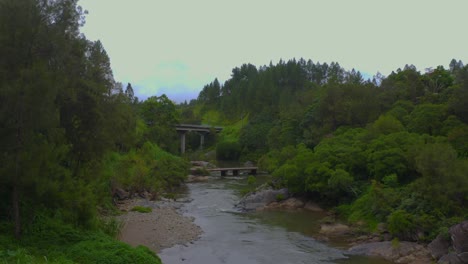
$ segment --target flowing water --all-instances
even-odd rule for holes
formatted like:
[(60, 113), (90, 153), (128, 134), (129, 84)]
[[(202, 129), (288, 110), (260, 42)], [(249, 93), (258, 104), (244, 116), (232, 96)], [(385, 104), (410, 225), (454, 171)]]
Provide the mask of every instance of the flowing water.
[(195, 217), (195, 223), (201, 227), (204, 232), (198, 240), (184, 245), (178, 245), (164, 250), (158, 254), (165, 264), (187, 263), (200, 264), (216, 264), (220, 263), (237, 264), (245, 264), (276, 263), (280, 264), (293, 263), (341, 263), (345, 264), (366, 263), (384, 264), (390, 262), (364, 257), (350, 257), (345, 255), (339, 244), (335, 242), (332, 246), (319, 242), (313, 238), (319, 230), (319, 221), (324, 215), (310, 212), (286, 212), (276, 211), (272, 212), (240, 213), (233, 207), (241, 197), (239, 190), (246, 185), (246, 179), (241, 177), (214, 178), (207, 182), (188, 184), (185, 197), (193, 200), (182, 207), (183, 214)]

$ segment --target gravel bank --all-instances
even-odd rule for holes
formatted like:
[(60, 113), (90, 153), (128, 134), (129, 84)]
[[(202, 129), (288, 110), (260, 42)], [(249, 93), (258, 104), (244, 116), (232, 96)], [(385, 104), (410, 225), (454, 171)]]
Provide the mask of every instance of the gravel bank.
[[(202, 229), (193, 223), (193, 218), (184, 216), (176, 210), (182, 206), (183, 202), (155, 201), (155, 202), (144, 199), (131, 199), (119, 204), (119, 208), (126, 213), (118, 217), (123, 225), (119, 239), (133, 246), (142, 245), (146, 246), (156, 252), (160, 252), (162, 249), (171, 247), (178, 244), (185, 244), (195, 240), (202, 234)], [(136, 205), (151, 207), (153, 210), (149, 213), (142, 213), (129, 211)]]

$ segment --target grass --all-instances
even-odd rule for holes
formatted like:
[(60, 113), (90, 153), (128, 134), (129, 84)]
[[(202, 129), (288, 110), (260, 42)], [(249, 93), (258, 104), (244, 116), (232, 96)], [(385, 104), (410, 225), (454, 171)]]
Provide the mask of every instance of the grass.
[(131, 211), (134, 211), (142, 213), (148, 213), (152, 212), (152, 208), (150, 207), (138, 206), (136, 206), (132, 208)]
[[(19, 264), (26, 263), (62, 263), (66, 264), (83, 263), (125, 264), (129, 263), (160, 264), (161, 262), (158, 256), (146, 247), (140, 246), (135, 248), (117, 240), (110, 235), (105, 233), (99, 229), (92, 230), (79, 228), (69, 224), (65, 224), (59, 219), (41, 216), (37, 216), (32, 224), (26, 227), (21, 240), (15, 240), (11, 234), (12, 224), (0, 221), (0, 264), (15, 263)], [(115, 233), (116, 223), (106, 223), (111, 226), (111, 233)]]

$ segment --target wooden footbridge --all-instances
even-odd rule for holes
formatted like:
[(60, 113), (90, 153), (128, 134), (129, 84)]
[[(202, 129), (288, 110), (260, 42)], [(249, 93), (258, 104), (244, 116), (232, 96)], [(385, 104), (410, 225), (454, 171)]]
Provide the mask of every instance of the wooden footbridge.
[(218, 170), (221, 174), (221, 176), (226, 176), (227, 174), (227, 172), (232, 171), (232, 175), (236, 176), (239, 175), (239, 171), (249, 171), (249, 174), (254, 175), (258, 174), (257, 173), (258, 167), (236, 167), (234, 168), (213, 168), (207, 169), (207, 171), (212, 172), (218, 172)]

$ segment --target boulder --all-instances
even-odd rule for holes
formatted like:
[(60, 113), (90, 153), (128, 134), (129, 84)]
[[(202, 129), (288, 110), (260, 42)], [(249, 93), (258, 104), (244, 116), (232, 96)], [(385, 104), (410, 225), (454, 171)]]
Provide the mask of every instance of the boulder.
[(263, 190), (253, 193), (251, 193), (242, 198), (236, 206), (236, 207), (246, 211), (251, 211), (277, 201), (277, 198), (280, 196), (284, 198), (290, 197), (287, 189), (274, 190), (272, 189)]
[(302, 200), (295, 198), (292, 197), (280, 202), (280, 208), (284, 209), (288, 209), (292, 210), (301, 208), (304, 206), (304, 202)]
[(449, 233), (451, 237), (453, 249), (454, 249), (456, 253), (460, 254), (466, 252), (468, 252), (468, 221), (465, 221), (461, 223), (453, 226), (449, 229)]
[(458, 253), (452, 253), (448, 254), (439, 259), (440, 260), (436, 263), (443, 264), (463, 264), (468, 263), (468, 262), (464, 262), (457, 254)]
[(392, 261), (398, 263), (431, 263), (432, 260), (428, 251), (425, 247), (416, 243), (410, 242), (400, 242), (396, 245), (388, 240), (383, 242), (373, 242), (359, 245), (351, 247), (348, 251), (350, 254), (372, 256), (381, 257), (387, 260)]
[(442, 235), (438, 235), (432, 242), (428, 244), (428, 249), (432, 257), (437, 260), (448, 253), (449, 252), (449, 248), (451, 245), (450, 240)]
[(245, 167), (253, 167), (254, 165), (254, 163), (250, 161), (246, 161), (243, 165)]
[(129, 198), (130, 197), (130, 193), (120, 188), (115, 188), (114, 190), (114, 194), (113, 196), (117, 198), (119, 200), (124, 200)]
[(304, 208), (306, 210), (314, 212), (320, 212), (324, 211), (319, 205), (313, 202), (309, 201), (304, 205), (303, 209)]
[(209, 180), (210, 178), (210, 176), (202, 176), (188, 175), (186, 182), (188, 183), (195, 182), (204, 182)]
[(339, 236), (343, 235), (348, 234), (351, 232), (351, 228), (348, 226), (343, 224), (337, 223), (333, 223), (335, 224), (322, 224), (319, 232), (322, 234), (332, 236)]

